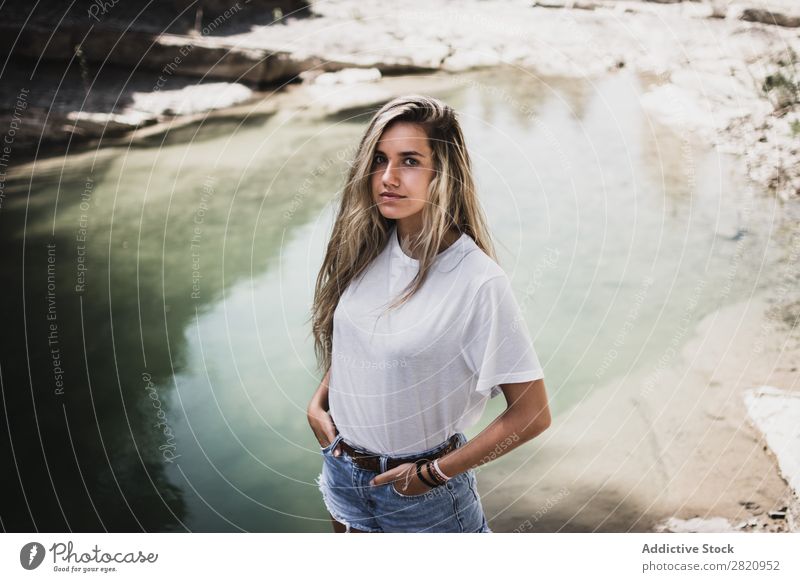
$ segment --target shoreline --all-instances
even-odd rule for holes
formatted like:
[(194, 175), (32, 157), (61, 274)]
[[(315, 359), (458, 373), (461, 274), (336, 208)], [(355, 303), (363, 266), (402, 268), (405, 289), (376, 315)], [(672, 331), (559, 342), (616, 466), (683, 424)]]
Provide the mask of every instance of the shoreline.
[[(800, 331), (797, 327), (797, 290), (789, 300), (779, 303), (773, 286), (757, 295), (722, 308), (702, 318), (672, 364), (663, 371), (653, 389), (644, 388), (650, 367), (596, 390), (560, 418), (538, 440), (491, 463), (477, 478), (490, 525), (495, 531), (540, 532), (639, 532), (662, 531), (685, 532), (777, 532), (800, 531), (800, 503), (764, 436), (748, 414), (745, 398), (748, 391), (766, 384), (800, 395)], [(787, 508), (785, 519), (771, 519), (768, 512)], [(798, 279), (798, 266), (787, 265), (787, 278)], [(794, 240), (794, 253), (800, 251), (800, 236)], [(794, 317), (794, 329), (785, 323)]]
[[(642, 102), (656, 116), (676, 130), (694, 132), (724, 152), (741, 155), (751, 179), (784, 201), (800, 196), (800, 175), (791, 170), (800, 164), (798, 103), (786, 105), (786, 78), (792, 83), (800, 47), (795, 28), (742, 19), (749, 8), (769, 9), (793, 19), (797, 8), (785, 0), (716, 1), (670, 3), (603, 0), (581, 3), (553, 0), (538, 3), (489, 1), (455, 7), (449, 2), (433, 10), (428, 3), (412, 0), (402, 18), (394, 22), (386, 6), (360, 4), (354, 0), (333, 0), (311, 4), (315, 18), (290, 19), (280, 26), (255, 25), (249, 30), (231, 29), (228, 34), (158, 40), (163, 43), (189, 43), (194, 57), (210, 58), (225, 47), (255, 67), (267, 55), (280, 55), (286, 62), (275, 71), (301, 82), (264, 91), (251, 89), (237, 67), (216, 71), (227, 74), (209, 85), (189, 75), (191, 66), (182, 72), (179, 59), (164, 86), (153, 84), (154, 71), (112, 71), (94, 87), (92, 111), (77, 76), (60, 97), (64, 103), (30, 101), (22, 125), (23, 135), (71, 145), (84, 152), (98, 145), (113, 145), (153, 137), (177, 125), (195, 124), (207, 118), (275, 114), (301, 87), (312, 102), (327, 95), (330, 112), (385, 101), (384, 83), (398, 73), (416, 72), (421, 84), (432, 73), (460, 73), (503, 65), (516, 66), (534, 76), (595, 79), (624, 67), (653, 79)], [(33, 81), (30, 94), (47, 98), (50, 93)], [(30, 84), (17, 70), (7, 85)], [(28, 162), (20, 136), (20, 162)], [(350, 95), (330, 98), (345, 87)]]

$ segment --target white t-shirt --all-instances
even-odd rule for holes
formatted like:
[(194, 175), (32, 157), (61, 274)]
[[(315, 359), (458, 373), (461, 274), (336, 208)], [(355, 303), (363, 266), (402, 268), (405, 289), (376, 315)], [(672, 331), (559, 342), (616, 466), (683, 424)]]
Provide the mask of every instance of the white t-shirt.
[(359, 278), (352, 281), (342, 295), (334, 314), (329, 400), (330, 413), (342, 438), (353, 446), (386, 455), (410, 454), (431, 448), (478, 422), (489, 398), (501, 394), (499, 384), (543, 379), (543, 372), (506, 273), (465, 234), (438, 255), (421, 288), (403, 305), (386, 312), (386, 307), (399, 296), (418, 271), (419, 262), (406, 254), (399, 245), (395, 225), (387, 244)]

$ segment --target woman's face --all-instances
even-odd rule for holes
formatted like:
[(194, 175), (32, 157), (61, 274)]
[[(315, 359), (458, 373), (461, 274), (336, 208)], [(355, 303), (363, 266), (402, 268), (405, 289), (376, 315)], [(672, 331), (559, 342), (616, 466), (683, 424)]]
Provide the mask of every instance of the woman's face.
[(386, 219), (395, 219), (407, 223), (412, 222), (419, 226), (422, 211), (428, 200), (428, 187), (435, 174), (431, 150), (427, 135), (421, 125), (405, 122), (397, 122), (385, 129), (376, 147), (371, 172), (371, 186), (373, 201)]

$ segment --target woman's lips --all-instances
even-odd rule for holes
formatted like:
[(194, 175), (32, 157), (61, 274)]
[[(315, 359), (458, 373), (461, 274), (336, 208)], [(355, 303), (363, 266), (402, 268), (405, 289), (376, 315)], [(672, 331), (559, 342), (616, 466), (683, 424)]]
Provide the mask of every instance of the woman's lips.
[(380, 198), (384, 200), (397, 200), (405, 198), (405, 196), (398, 195), (393, 193), (384, 192), (380, 194)]

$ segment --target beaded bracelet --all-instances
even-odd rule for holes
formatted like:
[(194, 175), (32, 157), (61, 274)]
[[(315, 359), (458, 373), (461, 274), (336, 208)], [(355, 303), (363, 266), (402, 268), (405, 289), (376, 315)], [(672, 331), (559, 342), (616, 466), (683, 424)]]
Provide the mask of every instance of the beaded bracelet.
[(429, 461), (425, 465), (431, 480), (435, 482), (438, 487), (445, 484), (446, 480), (441, 478), (433, 469), (433, 462)]
[(428, 478), (424, 477), (421, 471), (421, 466), (427, 462), (421, 459), (416, 462), (416, 473), (419, 479), (426, 485), (431, 488), (434, 488), (440, 485), (439, 483), (432, 483)]

